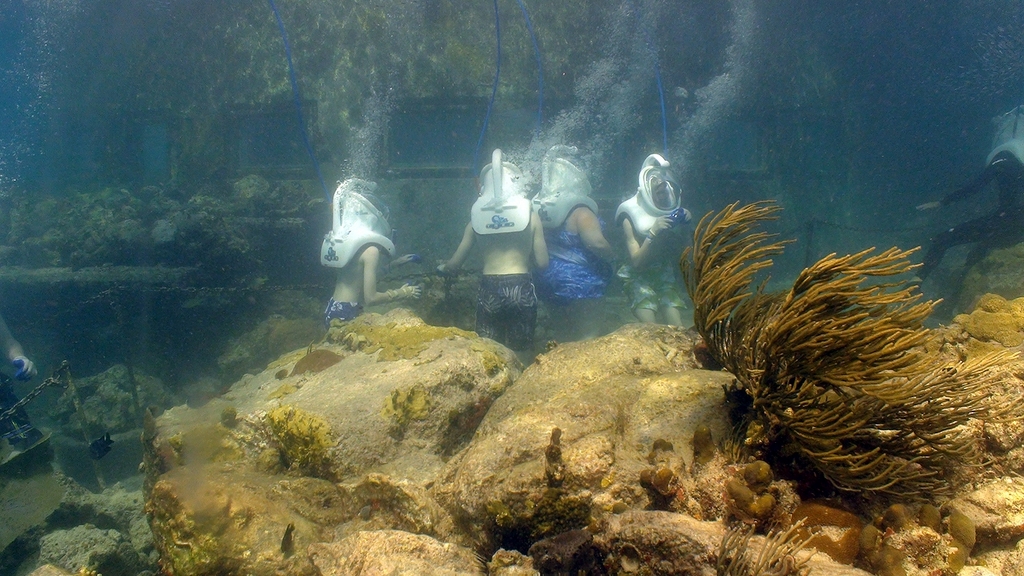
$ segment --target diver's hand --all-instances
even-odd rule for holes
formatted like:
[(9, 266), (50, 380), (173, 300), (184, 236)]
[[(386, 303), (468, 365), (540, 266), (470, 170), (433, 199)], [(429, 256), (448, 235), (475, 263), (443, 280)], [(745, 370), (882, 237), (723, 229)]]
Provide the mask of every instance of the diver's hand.
[(657, 234), (665, 230), (670, 229), (673, 225), (673, 220), (668, 216), (661, 216), (656, 219), (648, 232), (647, 236), (653, 241)]
[(927, 210), (937, 208), (941, 206), (941, 202), (937, 201), (932, 201), (934, 202), (929, 202), (921, 204), (915, 207), (918, 210)]
[(12, 360), (12, 364), (17, 370), (15, 374), (15, 379), (26, 381), (36, 375), (37, 371), (33, 362), (24, 356), (17, 356)]
[(421, 297), (422, 293), (422, 287), (418, 285), (405, 284), (400, 288), (386, 291), (385, 293), (390, 301), (402, 299), (417, 299)]
[(393, 265), (400, 265), (405, 264), (410, 262), (417, 263), (421, 262), (422, 258), (417, 254), (406, 254), (397, 258), (393, 261)]

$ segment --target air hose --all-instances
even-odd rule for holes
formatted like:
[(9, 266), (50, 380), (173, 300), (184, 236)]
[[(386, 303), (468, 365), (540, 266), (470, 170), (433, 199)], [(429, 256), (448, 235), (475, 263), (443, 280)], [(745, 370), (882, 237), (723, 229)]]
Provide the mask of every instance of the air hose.
[[(500, 77), (501, 65), (501, 42), (500, 19), (497, 0), (494, 0), (496, 45), (496, 70), (491, 94), (483, 124), (473, 158), (473, 169), (474, 175), (478, 172), (480, 153), (493, 109)], [(538, 69), (538, 106), (535, 133), (539, 133), (542, 125), (543, 115), (543, 71), (542, 60), (537, 39), (532, 27), (532, 23), (525, 5), (522, 0), (517, 1), (523, 13), (527, 28), (534, 48)]]
[(482, 127), (474, 154), (472, 167), (474, 175), (478, 172), (479, 160), (480, 152), (487, 129), (495, 100), (500, 76), (501, 66), (501, 48), (500, 19), (497, 0), (493, 0), (495, 16), (496, 50), (496, 70), (490, 98)]
[(537, 121), (535, 129), (535, 134), (539, 134), (542, 126), (543, 114), (543, 70), (541, 54), (535, 34), (533, 30), (531, 20), (529, 16), (523, 0), (517, 0), (524, 17), (534, 50), (538, 69), (538, 100)]
[(291, 50), (284, 24), (274, 0), (268, 0), (278, 25), (283, 42), (289, 71), (290, 82), (292, 89), (299, 127), (303, 143), (309, 155), (315, 169), (318, 180), (327, 198), (328, 203), (332, 202), (333, 198), (324, 181), (319, 164), (310, 142), (302, 109), (302, 103), (292, 58)]

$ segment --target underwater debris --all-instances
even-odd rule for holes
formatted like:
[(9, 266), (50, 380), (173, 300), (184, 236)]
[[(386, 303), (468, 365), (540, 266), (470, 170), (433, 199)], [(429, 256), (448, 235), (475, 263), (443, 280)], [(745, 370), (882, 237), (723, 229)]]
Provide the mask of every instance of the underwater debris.
[(1011, 406), (993, 406), (988, 393), (999, 378), (993, 369), (1013, 358), (1010, 353), (997, 353), (951, 365), (922, 348), (930, 333), (923, 324), (936, 302), (920, 302), (914, 285), (887, 279), (911, 271), (910, 252), (892, 248), (876, 254), (871, 249), (847, 256), (828, 256), (802, 271), (788, 292), (766, 293), (766, 280), (752, 288), (755, 275), (767, 269), (788, 242), (775, 240), (775, 235), (755, 230), (758, 224), (773, 219), (780, 209), (767, 201), (744, 206), (733, 205), (703, 218), (695, 230), (693, 247), (685, 250), (680, 263), (688, 291), (695, 305), (693, 321), (713, 357), (737, 378), (733, 389), (726, 391), (734, 407), (730, 415), (743, 432), (743, 445), (765, 457), (770, 454), (794, 454), (801, 466), (816, 472), (841, 490), (862, 490), (899, 495), (931, 494), (951, 489), (945, 478), (957, 469), (980, 463), (977, 447), (960, 427), (973, 418), (1004, 418)]
[(720, 543), (716, 565), (717, 576), (786, 576), (805, 575), (810, 571), (806, 565), (810, 557), (800, 560), (796, 560), (796, 553), (807, 546), (807, 538), (800, 534), (801, 522), (797, 522), (787, 529), (769, 533), (760, 551), (755, 555), (749, 546), (755, 528), (740, 526), (730, 528)]

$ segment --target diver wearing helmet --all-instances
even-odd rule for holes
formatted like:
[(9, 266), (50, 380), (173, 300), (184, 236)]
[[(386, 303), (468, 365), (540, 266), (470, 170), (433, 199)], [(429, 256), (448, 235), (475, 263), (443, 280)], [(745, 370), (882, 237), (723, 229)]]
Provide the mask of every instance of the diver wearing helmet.
[(480, 175), (480, 195), (471, 208), (471, 217), (458, 247), (450, 259), (437, 267), (441, 274), (459, 269), (466, 260), (475, 246), (479, 248), (483, 262), (483, 272), (478, 293), (475, 329), (480, 336), (493, 339), (516, 351), (528, 353), (532, 351), (537, 314), (537, 296), (531, 273), (531, 263), (542, 270), (548, 266), (548, 255), (541, 222), (524, 193), (522, 173), (514, 164), (502, 161), (501, 149), (496, 149), (492, 155), (492, 162), (483, 168)]
[[(1024, 214), (1024, 204), (1021, 199), (1024, 194), (1024, 106), (1019, 106), (995, 119), (997, 128), (992, 149), (987, 158), (985, 168), (981, 174), (964, 186), (948, 194), (939, 201), (918, 205), (919, 210), (943, 207), (975, 195), (987, 189), (990, 183), (995, 182), (998, 194), (998, 206), (987, 215), (970, 220), (943, 231), (932, 238), (918, 273), (920, 279), (925, 279), (937, 267), (946, 251), (956, 246), (976, 242), (966, 260), (969, 265), (980, 260), (992, 249), (1010, 246), (1024, 241), (1024, 229), (1020, 224)], [(966, 270), (961, 270), (960, 276), (966, 275)]]
[(654, 323), (661, 319), (663, 324), (682, 325), (681, 309), (685, 307), (676, 276), (677, 265), (684, 242), (680, 229), (682, 224), (691, 221), (690, 213), (681, 206), (681, 190), (674, 176), (669, 169), (669, 162), (657, 154), (651, 154), (645, 160), (639, 173), (639, 183), (637, 192), (618, 206), (615, 219), (622, 226), (625, 242), (630, 258), (630, 263), (621, 267), (616, 274), (624, 281), (624, 287), (631, 300), (631, 310), (641, 322)]
[[(18, 408), (10, 417), (0, 421), (0, 437), (7, 439), (11, 447), (17, 450), (24, 450), (32, 446), (43, 437), (42, 433), (31, 425), (27, 414), (23, 408)], [(16, 371), (14, 377), (18, 380), (27, 381), (36, 375), (36, 369), (32, 361), (27, 358), (20, 343), (14, 338), (2, 316), (0, 316), (0, 348)], [(10, 409), (19, 401), (12, 388), (6, 376), (0, 375), (0, 414)]]
[(596, 308), (604, 294), (612, 273), (611, 264), (614, 254), (603, 232), (603, 223), (597, 216), (598, 207), (590, 196), (591, 186), (585, 173), (570, 160), (578, 150), (574, 147), (559, 145), (551, 148), (545, 157), (542, 169), (542, 188), (532, 200), (533, 206), (543, 225), (546, 244), (549, 255), (549, 266), (537, 275), (537, 289), (541, 299), (550, 304), (553, 328), (565, 328), (566, 339), (592, 338), (598, 335), (600, 315)]
[[(325, 237), (321, 250), (321, 264), (338, 269), (335, 289), (325, 311), (325, 323), (328, 329), (332, 320), (350, 320), (358, 316), (366, 306), (404, 299), (420, 298), (422, 287), (409, 284), (383, 292), (376, 291), (378, 274), (386, 260), (395, 254), (395, 247), (391, 237), (393, 231), (387, 220), (387, 213), (382, 203), (374, 203), (372, 194), (376, 187), (376, 183), (354, 178), (341, 182), (335, 193), (332, 204), (333, 218), (332, 230)], [(415, 260), (417, 256), (410, 254), (395, 259), (394, 264), (400, 264)]]

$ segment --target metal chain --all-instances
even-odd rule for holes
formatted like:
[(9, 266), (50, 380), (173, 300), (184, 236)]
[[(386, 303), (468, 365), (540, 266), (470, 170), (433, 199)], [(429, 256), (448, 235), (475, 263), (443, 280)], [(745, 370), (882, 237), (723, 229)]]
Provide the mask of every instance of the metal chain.
[(22, 399), (0, 414), (0, 422), (12, 418), (17, 411), (42, 393), (47, 388), (53, 386), (59, 386), (64, 389), (70, 382), (70, 369), (68, 361), (65, 359), (55, 371), (53, 376), (47, 378), (26, 395)]

